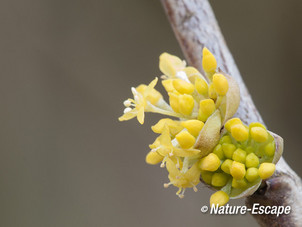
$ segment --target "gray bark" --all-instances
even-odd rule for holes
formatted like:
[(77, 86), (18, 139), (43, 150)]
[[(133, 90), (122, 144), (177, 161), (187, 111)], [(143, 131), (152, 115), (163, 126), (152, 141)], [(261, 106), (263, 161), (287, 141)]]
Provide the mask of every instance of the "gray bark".
[[(259, 122), (264, 123), (262, 118), (255, 106), (233, 58), (226, 44), (211, 7), (208, 0), (161, 0), (169, 21), (189, 65), (194, 66), (202, 72), (202, 49), (205, 46), (213, 53), (217, 60), (219, 67), (225, 72), (235, 78), (238, 83), (240, 88), (241, 98), (240, 105), (236, 114), (244, 123)], [(261, 187), (252, 195), (246, 198), (246, 205), (251, 208), (255, 202), (265, 206), (271, 205), (284, 206), (291, 205), (291, 213), (288, 215), (281, 215), (278, 217), (275, 215), (253, 215), (260, 226), (302, 226), (302, 183), (300, 178), (288, 165), (282, 157), (276, 166), (275, 174), (270, 178), (262, 183)]]

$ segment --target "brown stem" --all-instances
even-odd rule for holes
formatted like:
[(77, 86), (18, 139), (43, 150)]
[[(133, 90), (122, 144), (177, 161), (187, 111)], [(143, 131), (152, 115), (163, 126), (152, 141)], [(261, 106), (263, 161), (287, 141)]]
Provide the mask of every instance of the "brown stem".
[[(241, 98), (240, 105), (236, 114), (237, 117), (241, 118), (244, 123), (248, 124), (255, 121), (264, 123), (257, 109), (254, 104), (248, 91), (244, 83), (234, 60), (226, 44), (211, 7), (208, 0), (161, 0), (176, 37), (189, 64), (202, 71), (202, 50), (205, 45), (215, 56), (219, 67), (225, 72), (235, 78), (238, 83), (240, 88)], [(302, 226), (302, 184), (301, 180), (296, 174), (288, 165), (282, 157), (277, 165), (275, 174), (269, 179), (264, 182), (261, 187), (251, 196), (247, 197), (246, 201), (247, 207), (252, 207), (255, 202), (261, 205), (270, 206), (276, 205), (281, 206), (291, 206), (291, 213), (288, 215), (281, 215), (278, 217), (275, 215), (253, 215), (261, 226)]]

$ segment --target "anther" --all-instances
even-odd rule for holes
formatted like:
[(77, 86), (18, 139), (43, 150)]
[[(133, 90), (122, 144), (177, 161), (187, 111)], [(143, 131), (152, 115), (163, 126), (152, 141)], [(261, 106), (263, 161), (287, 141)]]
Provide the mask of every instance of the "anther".
[(128, 107), (124, 109), (124, 114), (129, 112), (133, 109), (129, 107)]
[(125, 107), (127, 107), (131, 106), (131, 101), (129, 100), (125, 100), (123, 103)]
[(195, 192), (199, 191), (198, 190), (196, 186), (193, 186), (194, 193)]
[(163, 187), (164, 185), (164, 188), (168, 188), (172, 183), (170, 182), (168, 183), (164, 183)]

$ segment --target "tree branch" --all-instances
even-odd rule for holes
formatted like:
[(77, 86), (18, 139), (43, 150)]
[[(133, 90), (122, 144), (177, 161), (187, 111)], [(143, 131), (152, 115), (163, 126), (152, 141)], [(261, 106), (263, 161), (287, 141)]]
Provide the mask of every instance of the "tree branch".
[[(244, 123), (248, 124), (255, 121), (264, 123), (257, 109), (254, 104), (248, 91), (244, 83), (234, 60), (226, 44), (208, 0), (161, 0), (176, 37), (189, 64), (202, 71), (202, 50), (205, 45), (214, 55), (221, 69), (228, 74), (234, 77), (238, 83), (240, 88), (241, 98), (240, 105), (236, 114)], [(276, 167), (275, 174), (269, 179), (263, 182), (260, 188), (251, 196), (246, 199), (246, 205), (251, 208), (255, 202), (265, 206), (271, 206), (275, 205), (280, 206), (291, 206), (291, 213), (288, 215), (281, 215), (278, 217), (275, 215), (253, 215), (261, 226), (302, 226), (302, 184), (301, 180), (296, 174), (288, 165), (282, 157)]]

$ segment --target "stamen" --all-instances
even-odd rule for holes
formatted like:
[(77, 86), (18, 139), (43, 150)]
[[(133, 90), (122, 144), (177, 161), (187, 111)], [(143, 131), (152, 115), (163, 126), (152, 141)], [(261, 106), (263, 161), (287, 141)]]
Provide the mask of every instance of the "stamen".
[(193, 188), (194, 192), (197, 192), (198, 190), (196, 186), (194, 184)]
[(133, 87), (131, 87), (131, 90), (134, 96), (137, 95), (138, 95), (138, 94), (137, 90)]
[(156, 147), (158, 148), (154, 148), (150, 151), (155, 152), (161, 147)]
[(132, 108), (128, 107), (124, 109), (124, 113), (128, 113), (128, 112), (132, 111)]
[(179, 168), (180, 167), (179, 162), (179, 158), (177, 158), (177, 161), (176, 168)]
[(163, 188), (167, 188), (173, 183), (171, 182), (167, 183), (166, 182), (163, 186), (165, 187)]
[(168, 156), (165, 156), (160, 166), (162, 168), (166, 167), (165, 166), (165, 164), (167, 157)]
[(165, 166), (165, 165), (164, 161), (163, 161), (160, 166), (162, 168), (166, 167)]
[(163, 75), (159, 77), (164, 80), (170, 78), (168, 77), (169, 76)]
[(130, 107), (132, 103), (131, 102), (130, 100), (125, 100), (123, 103), (125, 107)]
[(182, 198), (180, 199), (184, 198), (184, 194), (186, 189), (185, 188), (181, 191), (183, 192), (177, 196), (179, 196), (179, 198)]

